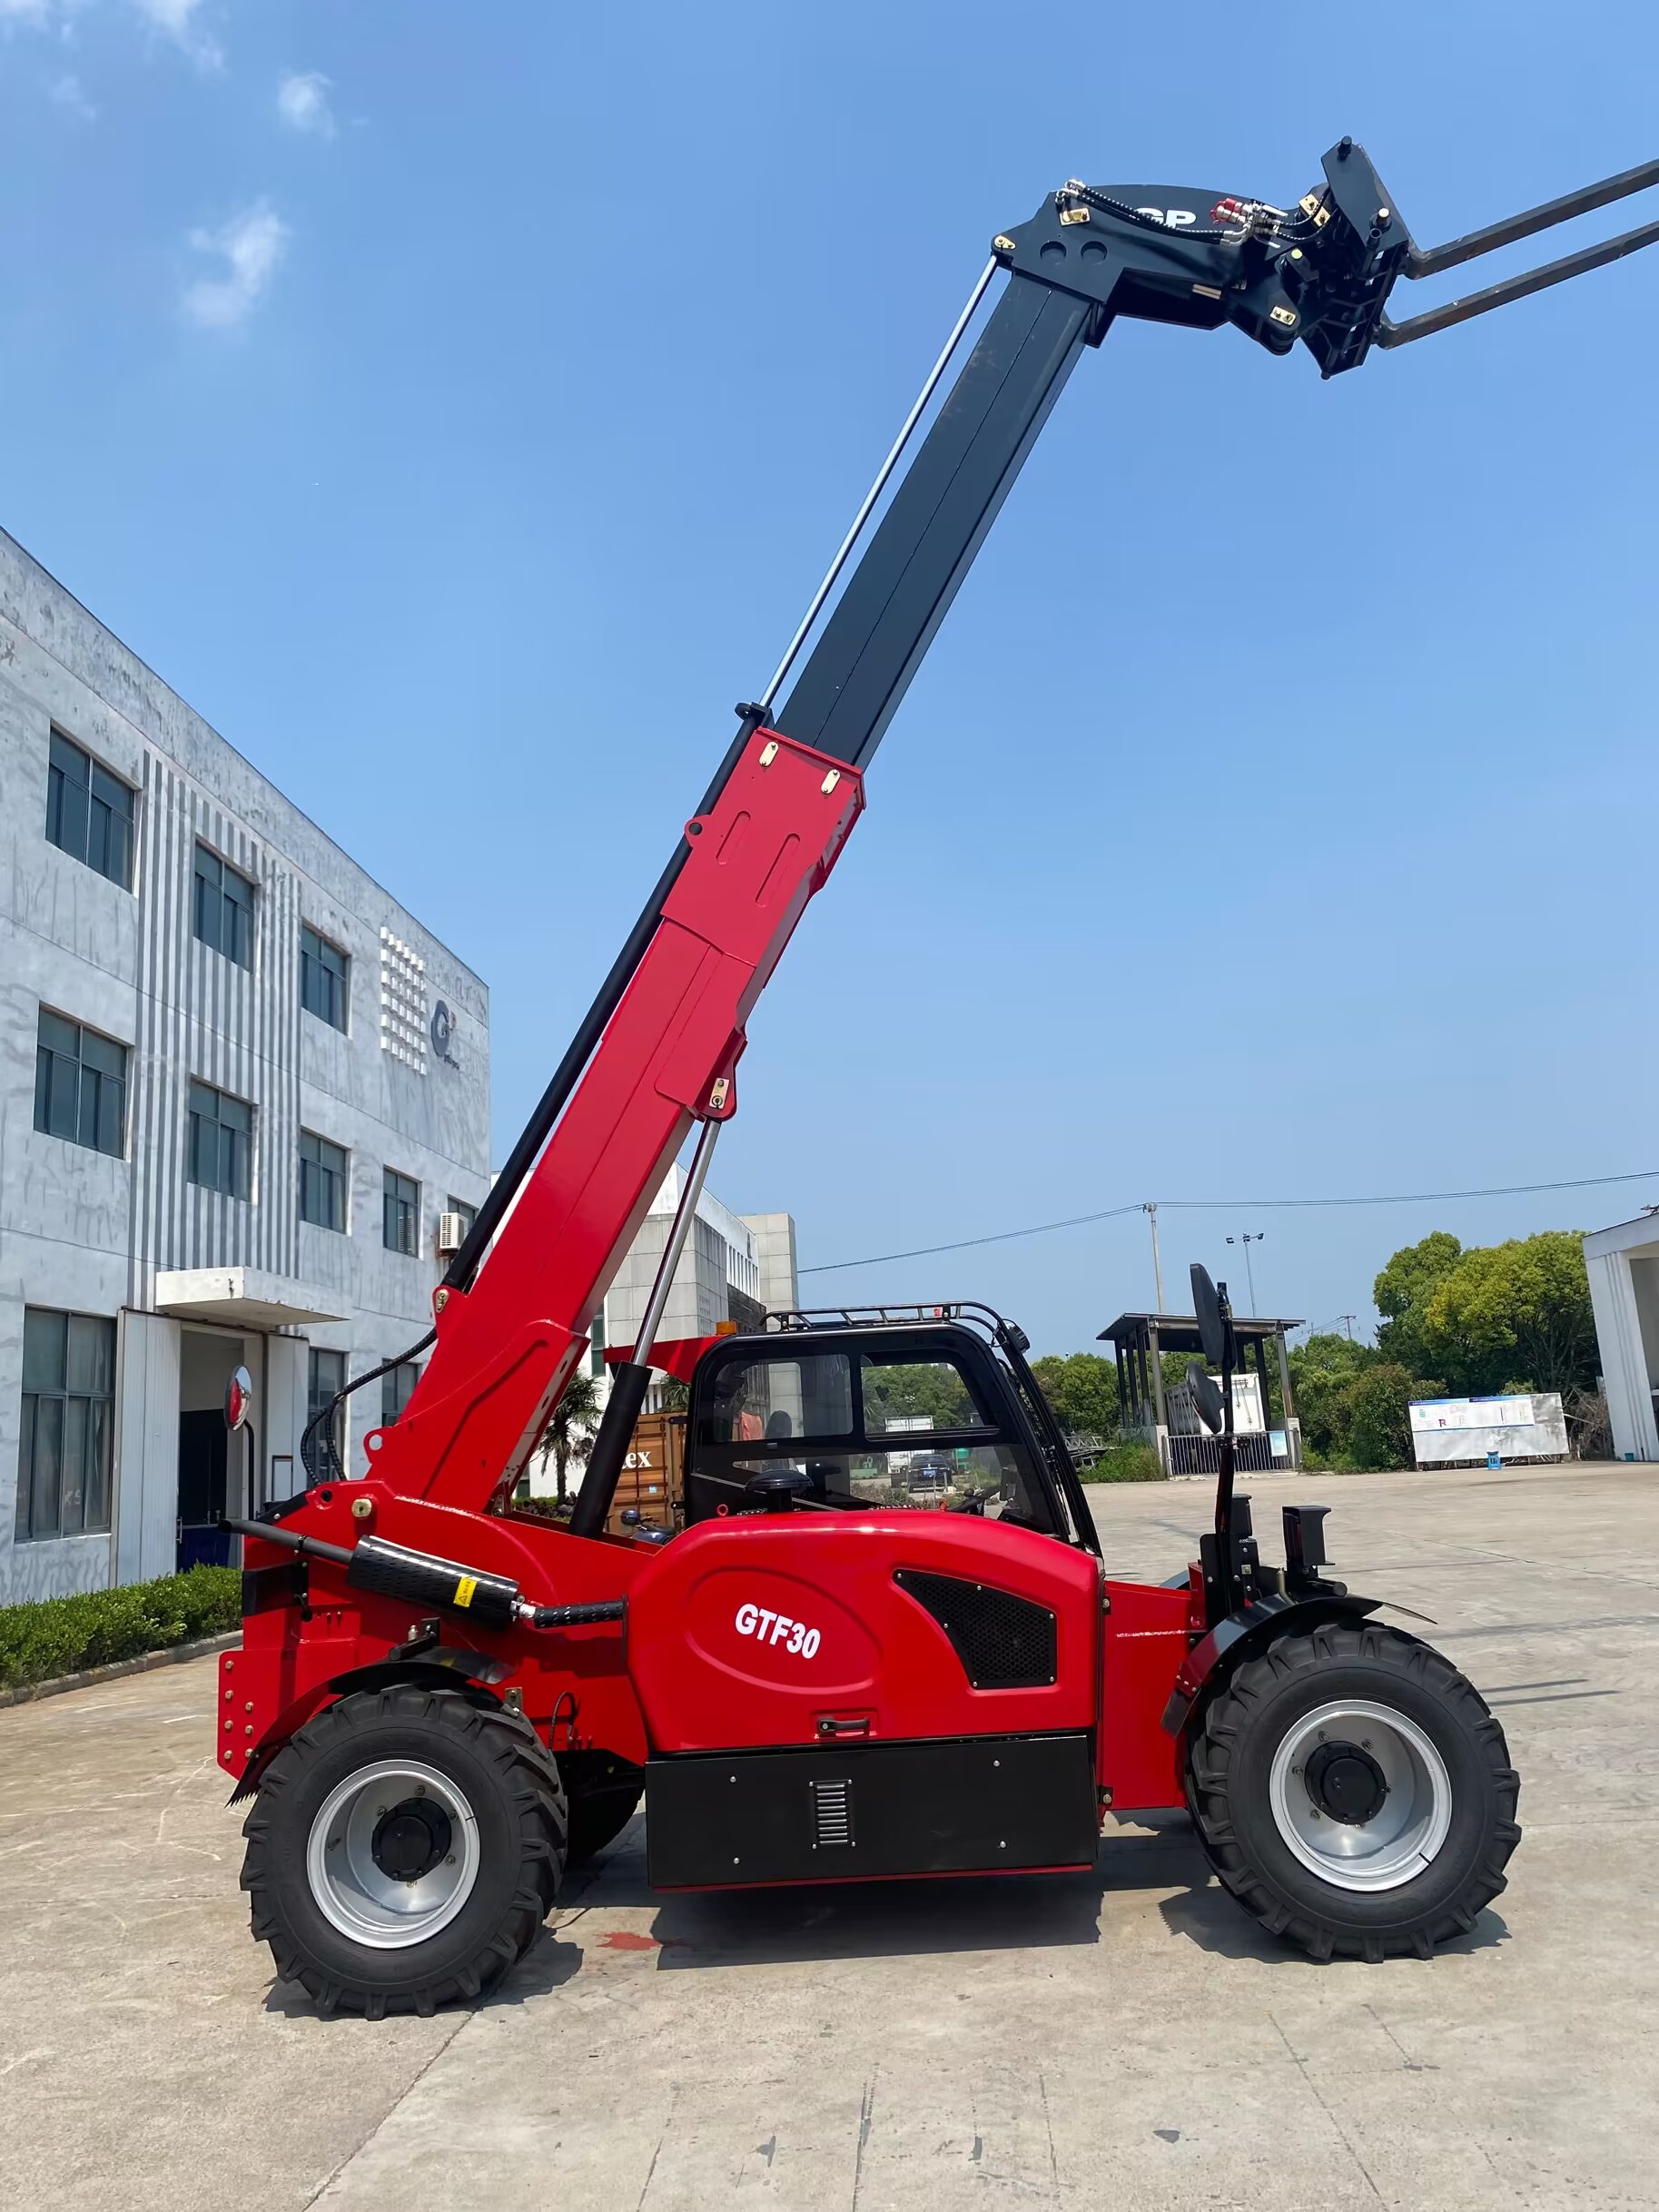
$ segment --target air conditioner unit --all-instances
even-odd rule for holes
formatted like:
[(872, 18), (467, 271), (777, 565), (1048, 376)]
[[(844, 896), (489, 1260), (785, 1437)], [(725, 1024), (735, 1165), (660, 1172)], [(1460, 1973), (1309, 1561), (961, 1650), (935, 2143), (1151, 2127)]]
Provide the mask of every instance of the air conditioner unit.
[(465, 1239), (467, 1224), (464, 1216), (457, 1212), (444, 1212), (439, 1217), (437, 1239), (437, 1251), (439, 1256), (450, 1257), (459, 1250)]

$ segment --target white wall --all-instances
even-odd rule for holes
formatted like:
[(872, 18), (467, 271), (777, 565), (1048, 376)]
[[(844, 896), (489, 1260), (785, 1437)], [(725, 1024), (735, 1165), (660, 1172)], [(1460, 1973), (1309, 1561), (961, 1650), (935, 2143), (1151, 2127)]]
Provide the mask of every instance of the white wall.
[[(1659, 1461), (1659, 1431), (1655, 1425), (1652, 1396), (1653, 1379), (1659, 1368), (1650, 1361), (1633, 1259), (1651, 1268), (1652, 1255), (1634, 1254), (1619, 1245), (1617, 1229), (1593, 1234), (1585, 1239), (1586, 1265), (1615, 1453), (1621, 1458)], [(1653, 1223), (1643, 1224), (1651, 1238)], [(1653, 1279), (1644, 1276), (1644, 1290)]]
[[(176, 1562), (176, 1522), (180, 1399), (180, 1324), (173, 1318), (127, 1310), (121, 1317), (118, 1369), (118, 1413), (114, 1491), (114, 1583), (124, 1584), (172, 1573)], [(36, 1545), (17, 1546), (14, 1561), (25, 1567)]]

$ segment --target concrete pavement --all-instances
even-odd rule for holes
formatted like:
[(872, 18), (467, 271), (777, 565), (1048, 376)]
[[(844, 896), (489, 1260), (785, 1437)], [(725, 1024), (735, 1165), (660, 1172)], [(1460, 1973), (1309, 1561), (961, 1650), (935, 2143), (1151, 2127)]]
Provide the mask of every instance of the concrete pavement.
[[(323, 2206), (402, 2212), (414, 2204), (668, 2212), (742, 2196), (780, 2207), (880, 2212), (987, 2204), (1316, 2207), (1659, 2207), (1650, 2130), (1659, 2081), (1659, 1761), (1650, 1686), (1659, 1655), (1659, 1470), (1598, 1467), (1251, 1482), (1269, 1547), (1280, 1500), (1330, 1502), (1331, 1553), (1347, 1580), (1436, 1616), (1438, 1641), (1500, 1709), (1522, 1780), (1523, 1839), (1497, 1909), (1435, 1961), (1316, 1967), (1271, 1945), (1210, 1882), (1180, 1816), (1109, 1836), (1093, 1877), (657, 1900), (646, 1888), (639, 1822), (568, 1895), (534, 1953), (492, 2002), (431, 2021), (322, 2022), (272, 1979), (235, 1885), (241, 1841), (211, 1753), (212, 1666), (202, 1662), (0, 1714), (0, 2203), (150, 2207)], [(1208, 1510), (1205, 1486), (1183, 1484), (1093, 1492), (1113, 1572), (1162, 1575), (1186, 1558)]]

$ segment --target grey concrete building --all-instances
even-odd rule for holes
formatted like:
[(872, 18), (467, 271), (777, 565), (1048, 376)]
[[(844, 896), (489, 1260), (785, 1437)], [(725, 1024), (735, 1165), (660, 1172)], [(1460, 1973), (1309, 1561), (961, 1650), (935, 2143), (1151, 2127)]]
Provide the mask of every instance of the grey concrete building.
[[(700, 1192), (692, 1230), (674, 1278), (659, 1332), (659, 1341), (711, 1335), (723, 1324), (758, 1328), (767, 1311), (793, 1308), (798, 1301), (795, 1271), (795, 1226), (786, 1212), (739, 1216), (706, 1188)], [(636, 1338), (686, 1180), (686, 1170), (676, 1163), (666, 1177), (590, 1327), (588, 1368), (601, 1407), (608, 1397), (610, 1375), (606, 1347), (630, 1348)], [(550, 1438), (529, 1462), (528, 1480), (532, 1496), (552, 1495), (558, 1486), (555, 1459)], [(646, 1397), (647, 1412), (661, 1410), (663, 1379), (659, 1375)], [(580, 1486), (579, 1465), (568, 1476), (571, 1489)]]
[[(350, 1374), (390, 1357), (424, 1334), (444, 1249), (489, 1186), (489, 998), (477, 977), (9, 538), (0, 532), (0, 1603), (139, 1579), (224, 1550), (212, 1516), (300, 1486), (300, 1436), (310, 1408)], [(414, 1379), (407, 1369), (357, 1396), (339, 1440), (346, 1463), (361, 1471), (363, 1434), (399, 1413)], [(239, 1363), (254, 1379), (252, 1466), (227, 1460), (222, 1392)]]
[[(766, 1311), (795, 1304), (795, 1222), (789, 1214), (739, 1216), (706, 1188), (699, 1195), (692, 1231), (676, 1270), (657, 1336), (664, 1341), (712, 1334), (724, 1322), (747, 1328), (760, 1327)], [(603, 1348), (631, 1345), (637, 1330), (686, 1178), (684, 1167), (671, 1168), (615, 1278), (594, 1327), (590, 1368), (597, 1379), (603, 1378)]]
[(765, 1310), (777, 1311), (797, 1308), (799, 1299), (795, 1218), (786, 1213), (758, 1213), (741, 1217), (750, 1235), (756, 1272), (755, 1295)]

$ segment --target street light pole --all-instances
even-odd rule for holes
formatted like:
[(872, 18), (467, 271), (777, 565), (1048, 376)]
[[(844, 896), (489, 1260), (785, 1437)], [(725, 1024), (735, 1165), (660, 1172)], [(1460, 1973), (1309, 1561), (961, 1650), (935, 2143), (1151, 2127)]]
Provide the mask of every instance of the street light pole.
[(1165, 1308), (1156, 1219), (1158, 1208), (1156, 1201), (1143, 1202), (1142, 1209), (1148, 1215), (1150, 1228), (1151, 1244), (1155, 1279), (1155, 1296), (1157, 1309), (1161, 1313)]
[[(1242, 1242), (1247, 1269), (1247, 1283), (1249, 1287), (1251, 1314), (1255, 1314), (1256, 1303), (1253, 1283), (1253, 1269), (1251, 1264), (1249, 1249), (1252, 1243), (1259, 1243), (1264, 1239), (1266, 1232), (1244, 1233), (1237, 1241)], [(1235, 1237), (1229, 1236), (1225, 1240), (1230, 1245), (1236, 1241)]]

